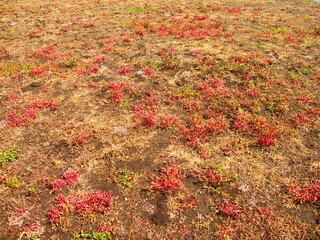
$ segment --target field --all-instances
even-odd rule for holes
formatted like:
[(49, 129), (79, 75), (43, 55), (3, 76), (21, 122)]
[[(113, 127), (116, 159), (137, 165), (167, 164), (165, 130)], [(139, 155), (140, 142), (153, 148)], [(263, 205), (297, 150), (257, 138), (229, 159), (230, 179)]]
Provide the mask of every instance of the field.
[(320, 239), (320, 3), (304, 0), (193, 0), (153, 0), (1, 0), (0, 6), (0, 240), (28, 240), (184, 239), (188, 240), (275, 239)]

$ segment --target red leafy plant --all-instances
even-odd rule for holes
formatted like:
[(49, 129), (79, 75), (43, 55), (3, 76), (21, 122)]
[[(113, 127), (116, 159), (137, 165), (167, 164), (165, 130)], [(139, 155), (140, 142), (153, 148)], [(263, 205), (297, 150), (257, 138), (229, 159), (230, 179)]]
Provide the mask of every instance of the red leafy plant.
[(81, 66), (77, 67), (74, 67), (72, 68), (74, 72), (75, 72), (79, 75), (87, 75), (91, 74), (96, 73), (99, 71), (99, 68), (96, 66), (90, 63), (91, 64), (85, 64)]
[(289, 186), (288, 185), (289, 193), (295, 197), (295, 200), (301, 203), (320, 203), (320, 181), (315, 181), (317, 182), (311, 183), (308, 185), (302, 186), (298, 183), (297, 182)]
[(145, 127), (151, 127), (155, 125), (156, 121), (156, 117), (158, 113), (159, 109), (159, 104), (160, 104), (159, 100), (156, 96), (152, 95), (146, 99), (142, 100), (140, 104), (137, 104), (133, 106), (133, 110), (135, 115), (135, 118), (139, 119), (143, 120), (142, 121), (141, 125)]
[(43, 235), (44, 230), (45, 230), (44, 226), (42, 226), (38, 221), (33, 223), (28, 223), (27, 225), (23, 227), (23, 233), (21, 234), (19, 239), (22, 239), (22, 236), (24, 236), (28, 239), (38, 239), (38, 238), (42, 233)]
[(45, 47), (41, 49), (40, 49), (35, 52), (35, 57), (38, 58), (45, 60), (53, 60), (57, 58), (56, 52), (56, 48), (50, 45)]
[(55, 206), (51, 207), (49, 211), (49, 219), (50, 223), (57, 224), (62, 224), (63, 222), (68, 220), (68, 215), (76, 214), (82, 218), (87, 218), (97, 213), (101, 213), (102, 214), (108, 211), (112, 205), (113, 200), (111, 192), (95, 191), (96, 192), (81, 194), (72, 194), (67, 197), (61, 194), (55, 199)]
[(195, 209), (199, 203), (199, 202), (196, 195), (189, 192), (186, 192), (177, 197), (178, 202), (182, 205), (181, 206), (182, 210)]
[(251, 119), (251, 115), (245, 111), (239, 110), (236, 117), (233, 127), (237, 130), (240, 130), (244, 132), (250, 132), (250, 129), (249, 124)]
[(68, 144), (71, 145), (77, 145), (86, 144), (89, 142), (87, 141), (91, 136), (91, 134), (89, 133), (79, 133), (79, 134), (71, 136), (68, 141)]
[(229, 126), (226, 119), (225, 118), (221, 116), (207, 120), (206, 120), (201, 116), (197, 115), (199, 116), (194, 116), (190, 119), (190, 123), (187, 125), (182, 126), (179, 130), (179, 132), (183, 134), (187, 140), (187, 145), (194, 146), (196, 146), (202, 143), (209, 135), (210, 134), (216, 134), (221, 133), (227, 130)]
[(240, 211), (240, 207), (238, 203), (231, 203), (227, 200), (224, 200), (222, 204), (218, 206), (218, 209), (220, 213), (225, 215), (229, 217), (227, 218), (234, 218), (239, 219), (241, 217), (242, 211), (241, 209)]
[(108, 83), (107, 87), (112, 91), (111, 96), (111, 102), (114, 103), (118, 103), (122, 100), (124, 96), (123, 89), (126, 85), (123, 83), (109, 82), (111, 83)]
[(160, 128), (168, 128), (176, 126), (179, 122), (179, 116), (175, 115), (166, 115), (168, 116), (164, 116), (160, 119), (158, 124)]
[(233, 228), (229, 226), (221, 226), (218, 231), (214, 234), (217, 239), (222, 240), (230, 240), (235, 239), (236, 235), (236, 230)]
[(267, 127), (261, 130), (257, 137), (258, 144), (261, 146), (267, 146), (267, 147), (271, 146), (275, 146), (278, 139), (283, 135), (279, 129), (275, 127), (271, 126), (267, 126)]
[(52, 100), (49, 101), (45, 100), (35, 100), (35, 101), (31, 103), (29, 107), (25, 109), (23, 114), (19, 113), (15, 110), (6, 115), (6, 122), (9, 126), (14, 127), (18, 127), (27, 125), (29, 121), (35, 118), (38, 112), (45, 109), (51, 111), (49, 110), (54, 110), (58, 108), (58, 105)]
[(130, 67), (126, 66), (121, 66), (119, 70), (119, 74), (120, 73), (124, 75), (129, 75), (131, 73), (132, 69)]
[(148, 68), (143, 70), (143, 71), (146, 76), (150, 76), (154, 74), (155, 72), (155, 70), (151, 67)]
[(152, 189), (155, 190), (168, 192), (181, 188), (182, 184), (181, 179), (185, 178), (182, 174), (181, 170), (175, 163), (174, 165), (163, 168), (161, 168), (160, 173), (159, 175), (154, 177), (152, 183)]
[(191, 173), (191, 175), (192, 177), (197, 179), (199, 182), (204, 183), (205, 186), (210, 187), (217, 187), (222, 186), (225, 181), (218, 171), (209, 169), (207, 169), (203, 171), (198, 171)]
[(56, 179), (52, 181), (51, 180), (50, 186), (52, 190), (52, 192), (55, 192), (62, 187), (67, 185), (72, 186), (77, 184), (79, 177), (79, 170), (75, 170), (69, 169), (63, 173), (61, 178)]

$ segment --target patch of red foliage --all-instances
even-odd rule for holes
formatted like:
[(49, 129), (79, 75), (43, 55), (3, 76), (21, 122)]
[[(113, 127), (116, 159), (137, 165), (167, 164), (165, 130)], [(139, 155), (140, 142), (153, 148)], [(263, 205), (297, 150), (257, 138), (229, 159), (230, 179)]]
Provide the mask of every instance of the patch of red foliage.
[(289, 193), (294, 196), (295, 200), (301, 203), (309, 203), (307, 202), (314, 203), (320, 203), (320, 181), (316, 181), (315, 183), (311, 183), (308, 185), (302, 186), (298, 183), (295, 183), (289, 186), (288, 185)]
[(122, 100), (124, 96), (123, 89), (126, 85), (123, 83), (110, 82), (107, 86), (112, 92), (111, 97), (111, 102), (114, 103), (118, 103)]
[(156, 117), (159, 111), (159, 107), (160, 103), (159, 99), (156, 96), (152, 95), (147, 98), (141, 101), (141, 103), (133, 106), (133, 110), (135, 115), (135, 118), (140, 119), (142, 120), (141, 125), (144, 127), (151, 127), (155, 125), (156, 121)]
[(86, 218), (96, 213), (100, 213), (102, 214), (108, 211), (112, 205), (113, 200), (111, 192), (95, 191), (95, 192), (83, 194), (72, 194), (67, 197), (61, 194), (55, 199), (55, 204), (49, 211), (49, 219), (50, 223), (57, 224), (61, 224), (68, 220), (68, 215), (74, 213), (82, 218)]
[(50, 185), (51, 189), (52, 192), (56, 192), (56, 191), (64, 186), (68, 185), (72, 186), (76, 184), (78, 182), (79, 176), (79, 172), (78, 170), (74, 170), (68, 169), (70, 170), (65, 171), (60, 179), (56, 179), (52, 181), (51, 181)]
[(242, 211), (241, 209), (240, 211), (240, 205), (239, 207), (238, 203), (231, 203), (227, 200), (224, 200), (222, 204), (218, 206), (218, 208), (219, 212), (229, 217), (229, 218), (232, 217), (237, 219), (241, 217)]
[(160, 191), (164, 191), (168, 192), (181, 188), (182, 184), (180, 180), (184, 178), (181, 171), (175, 163), (173, 166), (169, 166), (165, 168), (161, 168), (160, 174), (157, 176), (153, 178), (152, 185), (152, 189)]
[(197, 172), (191, 173), (191, 176), (195, 178), (199, 181), (206, 184), (208, 186), (218, 187), (223, 185), (223, 181), (222, 177), (218, 172), (214, 170), (207, 169), (201, 172), (199, 171)]

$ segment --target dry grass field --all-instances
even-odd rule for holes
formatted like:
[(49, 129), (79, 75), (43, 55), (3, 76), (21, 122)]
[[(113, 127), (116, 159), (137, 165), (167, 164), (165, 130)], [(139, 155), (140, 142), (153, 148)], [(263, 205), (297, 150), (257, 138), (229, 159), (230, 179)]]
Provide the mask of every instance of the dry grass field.
[(304, 0), (153, 0), (0, 0), (0, 240), (101, 240), (112, 239), (163, 240), (167, 239), (196, 240), (216, 239), (221, 240), (241, 239), (260, 240), (320, 239), (320, 229), (320, 3)]

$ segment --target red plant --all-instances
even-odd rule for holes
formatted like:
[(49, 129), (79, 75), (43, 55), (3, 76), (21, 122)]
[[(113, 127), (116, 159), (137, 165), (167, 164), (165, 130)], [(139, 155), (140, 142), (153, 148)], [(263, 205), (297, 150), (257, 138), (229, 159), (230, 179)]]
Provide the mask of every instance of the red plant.
[(206, 123), (206, 127), (208, 132), (216, 134), (217, 133), (221, 133), (225, 131), (229, 128), (229, 125), (227, 121), (224, 117), (218, 117), (210, 120)]
[(202, 123), (195, 123), (188, 127), (184, 126), (179, 129), (180, 133), (183, 133), (188, 141), (187, 140), (187, 145), (194, 146), (198, 145), (199, 144), (205, 140), (207, 138), (208, 134), (206, 126)]
[(78, 182), (79, 176), (79, 171), (77, 170), (72, 170), (70, 169), (63, 173), (61, 179), (56, 179), (52, 181), (51, 181), (50, 185), (52, 190), (52, 192), (56, 192), (59, 189), (66, 185), (70, 185), (70, 186), (74, 185)]
[(195, 178), (199, 181), (205, 183), (205, 185), (209, 186), (218, 187), (222, 185), (223, 185), (223, 181), (222, 177), (217, 171), (213, 170), (206, 169), (206, 170), (201, 172), (199, 171), (192, 173), (191, 172), (191, 176)]
[(176, 189), (178, 189), (182, 186), (181, 180), (183, 177), (181, 171), (177, 166), (175, 163), (173, 166), (169, 166), (165, 168), (161, 168), (161, 172), (160, 172), (159, 176), (154, 177), (153, 181), (152, 182), (152, 189), (160, 191), (172, 191)]
[(18, 127), (27, 125), (27, 124), (30, 120), (35, 118), (37, 113), (38, 113), (38, 109), (31, 107), (30, 107), (26, 109), (25, 110), (24, 114), (19, 114), (15, 111), (13, 111), (6, 116), (6, 124), (12, 127)]
[(217, 232), (215, 233), (215, 237), (220, 240), (231, 240), (235, 238), (236, 236), (236, 230), (233, 228), (229, 226), (221, 226)]
[(296, 37), (292, 35), (287, 35), (285, 38), (286, 41), (289, 42), (294, 43), (298, 43), (300, 41), (299, 38)]
[(83, 24), (83, 28), (89, 28), (94, 26), (96, 24), (94, 22), (91, 22)]
[(65, 220), (67, 220), (68, 216), (73, 214), (77, 214), (83, 218), (89, 217), (93, 214), (98, 213), (102, 214), (108, 211), (112, 205), (112, 196), (111, 192), (95, 191), (95, 192), (83, 194), (73, 194), (66, 197), (61, 194), (55, 199), (55, 206), (49, 210), (49, 223), (60, 224)]
[(118, 103), (122, 100), (124, 95), (123, 92), (123, 88), (126, 86), (124, 85), (126, 84), (122, 83), (111, 82), (107, 85), (110, 90), (111, 88), (112, 93), (111, 100), (112, 103)]
[(19, 95), (12, 93), (11, 92), (8, 96), (9, 101), (14, 101), (18, 99), (19, 97)]
[(199, 203), (199, 201), (197, 201), (197, 196), (189, 193), (186, 194), (182, 196), (178, 197), (178, 201), (182, 204), (182, 208), (185, 210), (190, 209), (195, 209), (196, 207)]
[(304, 113), (299, 113), (301, 114), (297, 114), (292, 117), (291, 116), (291, 120), (297, 125), (301, 125), (300, 126), (302, 125), (309, 124), (313, 122), (312, 119), (311, 119)]
[(91, 73), (97, 73), (99, 70), (100, 69), (92, 64), (89, 64), (81, 67), (74, 67), (72, 68), (74, 72), (75, 71), (78, 75), (89, 75)]
[(35, 239), (35, 237), (39, 237), (44, 231), (44, 227), (37, 221), (38, 222), (28, 223), (27, 224), (27, 225), (23, 227), (23, 232), (27, 239)]
[(271, 135), (269, 134), (259, 134), (257, 138), (257, 140), (260, 146), (275, 146), (276, 144), (276, 140), (278, 140)]
[(58, 109), (58, 104), (56, 103), (52, 100), (49, 101), (45, 100), (37, 99), (39, 100), (36, 100), (30, 104), (30, 108), (36, 108), (41, 110), (46, 109), (50, 110), (54, 110)]
[(153, 75), (155, 72), (156, 71), (152, 68), (150, 67), (148, 68), (143, 70), (144, 74), (147, 76)]
[(311, 183), (308, 185), (302, 187), (300, 184), (296, 183), (293, 184), (288, 187), (289, 191), (289, 193), (295, 197), (295, 200), (301, 203), (309, 203), (307, 202), (316, 203), (320, 203), (320, 181), (316, 181), (315, 183)]
[(156, 96), (152, 95), (145, 99), (139, 104), (133, 106), (133, 110), (135, 115), (135, 118), (139, 119), (143, 120), (142, 121), (141, 125), (145, 127), (151, 127), (155, 125), (156, 120), (156, 116), (158, 112), (159, 108), (159, 104), (160, 104), (158, 99)]
[(238, 111), (235, 121), (233, 125), (233, 126), (236, 130), (240, 130), (246, 132), (250, 132), (250, 130), (249, 123), (251, 119), (251, 115), (249, 113), (242, 111)]
[(90, 82), (88, 86), (90, 88), (94, 88), (98, 87), (98, 84), (94, 82)]
[(129, 75), (132, 70), (130, 67), (126, 66), (121, 66), (119, 70), (119, 74), (120, 73), (124, 75)]
[(115, 49), (109, 45), (105, 45), (104, 48), (103, 52), (105, 53), (109, 53), (113, 51)]
[(106, 57), (104, 56), (100, 56), (102, 57), (98, 57), (93, 61), (96, 63), (101, 63), (106, 61)]
[(95, 73), (99, 71), (99, 68), (95, 66), (93, 66), (93, 65), (89, 67), (89, 72), (91, 73)]
[(194, 15), (194, 20), (204, 20), (208, 19), (208, 16), (203, 15), (203, 16), (196, 15), (195, 17)]
[(99, 226), (97, 230), (98, 233), (114, 233), (116, 229), (116, 227), (111, 225), (110, 224), (105, 222), (101, 222), (99, 225)]
[(80, 134), (75, 136), (71, 136), (68, 141), (68, 144), (71, 145), (87, 144), (88, 142), (87, 140), (90, 138), (91, 134), (89, 133), (80, 133)]
[(270, 207), (260, 207), (262, 208), (257, 208), (257, 212), (266, 220), (267, 220), (271, 217), (275, 215), (274, 211), (273, 213)]
[(169, 128), (177, 125), (179, 121), (179, 117), (176, 115), (168, 115), (170, 116), (165, 116), (160, 119), (158, 125), (159, 123), (159, 127), (164, 128)]
[(259, 135), (258, 133), (257, 140), (260, 146), (274, 146), (276, 145), (276, 141), (282, 136), (282, 133), (275, 127), (271, 126), (267, 126), (267, 127), (261, 130), (260, 134)]
[(232, 217), (237, 219), (241, 217), (242, 211), (240, 209), (240, 205), (239, 207), (238, 203), (231, 203), (227, 200), (224, 200), (222, 204), (218, 206), (218, 208), (219, 212), (229, 217), (229, 218)]
[(62, 222), (66, 217), (65, 215), (66, 213), (71, 211), (72, 207), (72, 206), (69, 201), (64, 195), (60, 194), (59, 194), (57, 198), (55, 200), (56, 206), (51, 208), (49, 211), (49, 222), (52, 223), (57, 224), (61, 224)]
[(49, 76), (49, 74), (45, 69), (44, 67), (33, 67), (29, 73), (29, 74), (34, 75), (39, 75), (41, 77), (45, 77)]
[(239, 8), (232, 8), (228, 9), (228, 13), (233, 14), (242, 14), (242, 10), (241, 7), (237, 7)]
[(6, 122), (9, 126), (14, 127), (18, 127), (27, 125), (28, 121), (35, 118), (37, 113), (41, 110), (46, 109), (50, 110), (54, 110), (58, 108), (58, 105), (51, 100), (52, 101), (42, 100), (37, 100), (33, 102), (32, 102), (29, 107), (24, 110), (24, 114), (18, 114), (17, 111), (13, 111), (6, 116)]
[(112, 196), (111, 192), (95, 191), (97, 192), (89, 193), (90, 194), (77, 195), (73, 198), (72, 203), (73, 204), (76, 211), (76, 212), (82, 216), (86, 217), (94, 213), (104, 213), (109, 210), (112, 204)]
[(56, 59), (57, 55), (54, 53), (56, 53), (56, 49), (52, 46), (48, 45), (50, 46), (48, 46), (36, 51), (35, 56), (37, 58), (43, 59), (46, 60), (52, 60)]

